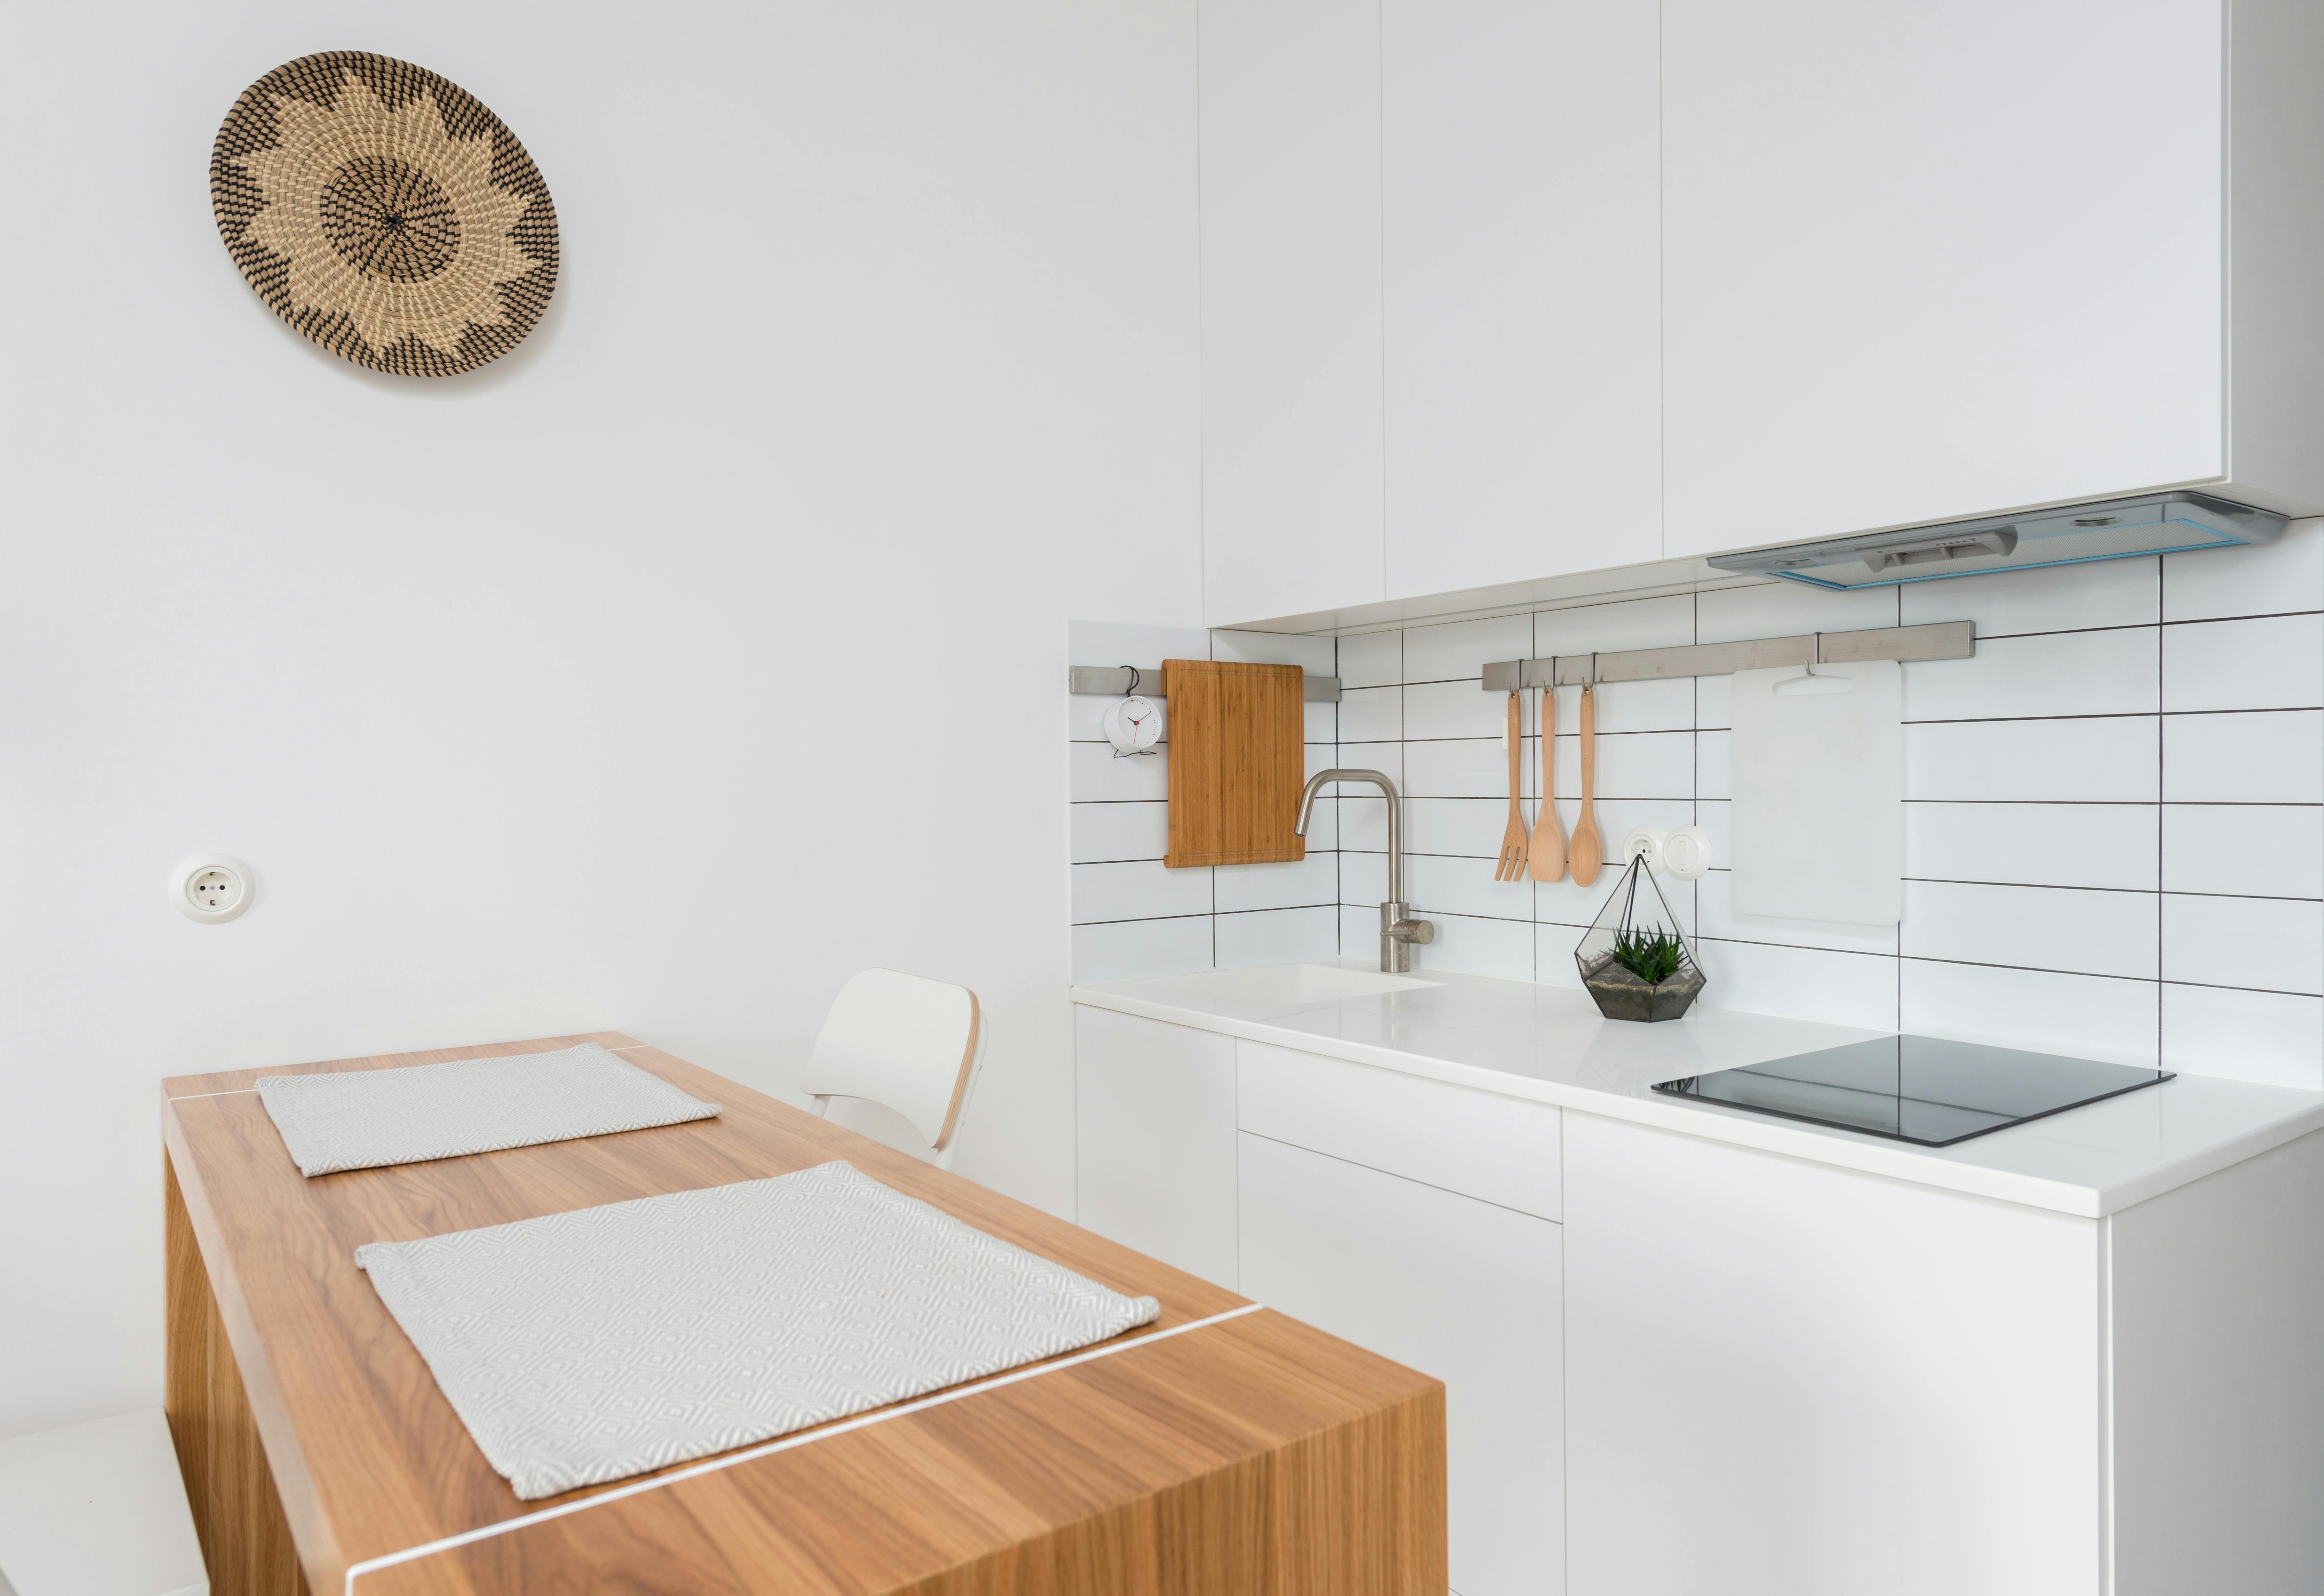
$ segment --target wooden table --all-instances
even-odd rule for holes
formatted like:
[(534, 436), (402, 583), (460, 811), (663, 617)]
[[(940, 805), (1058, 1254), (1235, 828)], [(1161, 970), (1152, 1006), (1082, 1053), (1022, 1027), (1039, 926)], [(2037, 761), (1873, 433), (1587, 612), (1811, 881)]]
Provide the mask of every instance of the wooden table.
[[(458, 1592), (923, 1593), (927, 1596), (1443, 1592), (1446, 1590), (1443, 1402), (1441, 1384), (1024, 1204), (900, 1154), (614, 1032), (174, 1079), (166, 1083), (169, 1414), (217, 1596), (396, 1596)], [(1156, 1324), (1079, 1354), (711, 1459), (534, 1503), (520, 1501), (479, 1451), (351, 1255), (363, 1241), (404, 1240), (641, 1196), (783, 1174), (836, 1158), (994, 1234), (1163, 1308)], [(591, 1039), (724, 1110), (716, 1120), (416, 1165), (301, 1178), (252, 1087), (259, 1075), (387, 1067), (563, 1047)]]

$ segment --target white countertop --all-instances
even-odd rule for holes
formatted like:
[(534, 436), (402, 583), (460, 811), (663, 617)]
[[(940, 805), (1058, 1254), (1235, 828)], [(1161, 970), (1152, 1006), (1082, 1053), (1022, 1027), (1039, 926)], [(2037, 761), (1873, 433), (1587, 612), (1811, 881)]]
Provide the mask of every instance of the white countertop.
[[(1073, 986), (1076, 1002), (1941, 1188), (2090, 1218), (2116, 1212), (2324, 1127), (2324, 1093), (2190, 1075), (1938, 1149), (1654, 1093), (1652, 1084), (1876, 1038), (1890, 1033), (1699, 1006), (1681, 1019), (1650, 1024), (1605, 1020), (1582, 991), (1424, 969), (1411, 973), (1417, 985), (1364, 995), (1253, 1005), (1233, 971)], [(1335, 970), (1375, 971), (1370, 960), (1317, 961)]]

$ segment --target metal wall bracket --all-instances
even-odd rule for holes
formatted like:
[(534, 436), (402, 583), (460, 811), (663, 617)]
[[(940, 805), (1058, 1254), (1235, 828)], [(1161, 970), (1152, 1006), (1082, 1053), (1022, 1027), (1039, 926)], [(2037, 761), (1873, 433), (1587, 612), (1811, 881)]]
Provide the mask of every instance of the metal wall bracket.
[[(1165, 697), (1163, 674), (1159, 669), (1145, 670), (1126, 667), (1072, 666), (1069, 672), (1069, 692), (1075, 695), (1125, 696), (1133, 692), (1148, 698)], [(1339, 702), (1342, 697), (1341, 682), (1336, 677), (1304, 676), (1304, 697), (1306, 702)]]
[(1965, 659), (1974, 657), (1974, 623), (1964, 621), (1848, 632), (1814, 633), (1738, 641), (1585, 654), (1489, 663), (1483, 667), (1483, 690), (1505, 693), (1521, 688), (1674, 678), (1807, 664), (1819, 659), (1824, 664), (1889, 660), (1903, 662)]

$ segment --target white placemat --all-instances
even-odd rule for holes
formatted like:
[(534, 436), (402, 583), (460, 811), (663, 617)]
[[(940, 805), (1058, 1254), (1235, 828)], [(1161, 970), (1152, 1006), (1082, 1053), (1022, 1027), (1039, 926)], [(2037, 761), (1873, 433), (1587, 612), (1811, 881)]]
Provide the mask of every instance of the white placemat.
[(645, 1198), (406, 1242), (365, 1244), (355, 1255), (489, 1461), (526, 1500), (608, 1481), (776, 1436), (1087, 1346), (1157, 1318), (1155, 1298), (1125, 1296), (981, 1231), (835, 1161), (782, 1176)]
[(562, 1050), (380, 1070), (261, 1077), (254, 1084), (301, 1174), (310, 1176), (335, 1172), (424, 1161), (690, 1121), (716, 1116), (720, 1111), (592, 1042)]

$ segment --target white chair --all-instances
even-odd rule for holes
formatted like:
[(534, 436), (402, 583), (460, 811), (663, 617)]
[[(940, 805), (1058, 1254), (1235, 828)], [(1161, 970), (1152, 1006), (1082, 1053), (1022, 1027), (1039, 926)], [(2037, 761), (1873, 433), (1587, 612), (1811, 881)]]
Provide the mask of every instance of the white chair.
[(877, 1103), (902, 1119), (938, 1167), (949, 1169), (982, 1052), (983, 1033), (977, 998), (968, 988), (883, 969), (871, 969), (852, 977), (833, 1002), (805, 1072), (802, 1088), (814, 1098), (816, 1114), (827, 1117), (833, 1097), (848, 1097)]
[(0, 1442), (0, 1591), (12, 1589), (21, 1596), (208, 1596), (209, 1584), (167, 1420), (157, 1407)]

